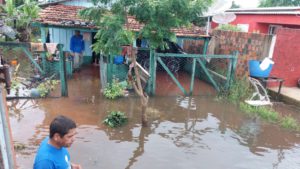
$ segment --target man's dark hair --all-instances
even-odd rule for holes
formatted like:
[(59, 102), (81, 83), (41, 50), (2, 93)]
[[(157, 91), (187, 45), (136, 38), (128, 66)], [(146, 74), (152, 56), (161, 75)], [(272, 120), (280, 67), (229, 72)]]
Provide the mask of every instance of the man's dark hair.
[(62, 137), (68, 133), (69, 131), (70, 130), (76, 128), (76, 125), (74, 121), (67, 117), (61, 115), (59, 116), (58, 116), (51, 122), (50, 127), (50, 138), (52, 138), (53, 137), (55, 133), (57, 133)]

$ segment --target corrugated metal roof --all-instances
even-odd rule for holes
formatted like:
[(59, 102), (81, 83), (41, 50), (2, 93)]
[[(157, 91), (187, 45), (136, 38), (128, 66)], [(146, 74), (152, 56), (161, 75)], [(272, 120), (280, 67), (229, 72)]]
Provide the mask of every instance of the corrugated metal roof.
[(231, 12), (237, 14), (264, 14), (273, 15), (271, 14), (278, 15), (280, 14), (285, 15), (296, 15), (300, 14), (300, 7), (269, 7), (265, 8), (244, 8), (230, 9), (225, 12)]

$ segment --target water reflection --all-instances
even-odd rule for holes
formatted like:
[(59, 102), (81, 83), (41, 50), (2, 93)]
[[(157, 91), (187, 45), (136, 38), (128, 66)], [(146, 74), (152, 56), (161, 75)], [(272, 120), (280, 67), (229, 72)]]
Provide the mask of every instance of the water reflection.
[[(165, 168), (180, 169), (184, 168), (195, 169), (203, 168), (216, 169), (223, 168), (238, 169), (275, 168), (273, 169), (300, 168), (300, 163), (298, 159), (300, 152), (300, 134), (281, 129), (276, 125), (263, 122), (257, 118), (247, 117), (232, 104), (217, 102), (212, 98), (206, 97), (185, 97), (181, 96), (171, 97), (158, 96), (149, 100), (149, 107), (146, 112), (151, 125), (147, 129), (140, 126), (141, 116), (138, 98), (132, 97), (110, 101), (103, 98), (94, 91), (99, 82), (86, 76), (76, 78), (69, 83), (70, 98), (48, 99), (15, 103), (10, 103), (11, 111), (23, 116), (11, 116), (14, 141), (25, 143), (28, 148), (17, 153), (17, 159), (21, 169), (31, 168), (35, 152), (39, 143), (48, 133), (48, 126), (52, 119), (60, 113), (74, 119), (78, 125), (78, 132), (75, 143), (70, 149), (72, 161), (82, 164), (84, 168), (95, 169), (101, 168), (110, 169), (132, 169)], [(110, 110), (117, 110), (125, 112), (129, 118), (128, 124), (121, 128), (111, 129), (101, 123)], [(86, 101), (93, 96), (95, 97), (93, 102)]]

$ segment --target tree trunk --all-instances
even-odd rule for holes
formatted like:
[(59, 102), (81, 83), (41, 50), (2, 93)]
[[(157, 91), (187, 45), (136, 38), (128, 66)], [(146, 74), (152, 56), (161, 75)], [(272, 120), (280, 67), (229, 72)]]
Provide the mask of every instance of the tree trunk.
[[(146, 111), (148, 104), (149, 97), (148, 96), (143, 90), (142, 83), (141, 85), (141, 80), (138, 68), (136, 65), (136, 49), (133, 49), (131, 53), (132, 54), (128, 54), (132, 57), (132, 62), (129, 69), (128, 73), (129, 79), (131, 82), (133, 86), (135, 91), (138, 95), (140, 97), (141, 105), (141, 118), (143, 128), (148, 126), (148, 121), (146, 115)], [(134, 78), (132, 76), (132, 67), (134, 69), (135, 77), (135, 81)], [(132, 48), (131, 45), (130, 47)]]

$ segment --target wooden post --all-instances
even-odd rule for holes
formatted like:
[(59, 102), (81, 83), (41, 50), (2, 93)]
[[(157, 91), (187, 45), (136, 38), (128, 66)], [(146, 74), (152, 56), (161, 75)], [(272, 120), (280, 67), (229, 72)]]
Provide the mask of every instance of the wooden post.
[(62, 44), (58, 44), (57, 46), (59, 50), (60, 62), (60, 73), (61, 89), (61, 96), (67, 97), (68, 95), (68, 90), (66, 76), (66, 72), (65, 57), (63, 53), (63, 46)]
[[(42, 67), (44, 71), (43, 75), (47, 74), (46, 73), (46, 63), (47, 65), (46, 56), (46, 51), (41, 53), (42, 61)], [(41, 38), (42, 42), (44, 45), (45, 48), (46, 38), (47, 38), (46, 33), (46, 28), (44, 27), (39, 28), (41, 29)]]

